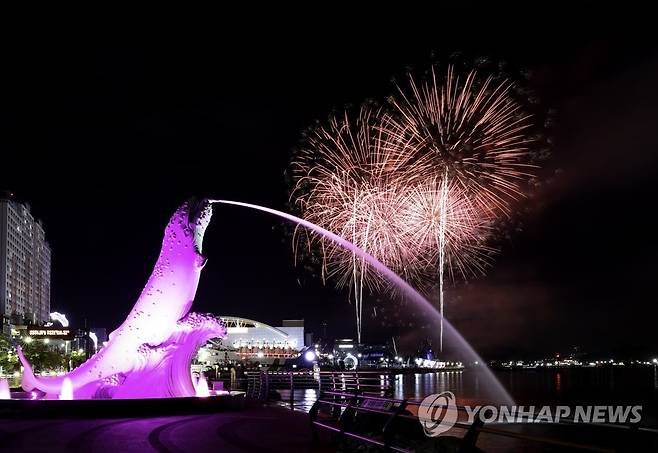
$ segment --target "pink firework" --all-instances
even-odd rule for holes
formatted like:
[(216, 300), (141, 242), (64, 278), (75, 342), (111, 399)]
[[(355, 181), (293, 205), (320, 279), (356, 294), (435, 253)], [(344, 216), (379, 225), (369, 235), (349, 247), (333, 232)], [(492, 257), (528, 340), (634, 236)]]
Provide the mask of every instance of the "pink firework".
[[(430, 178), (425, 182), (409, 186), (406, 194), (400, 219), (408, 250), (413, 250), (423, 259), (409, 260), (412, 265), (419, 266), (419, 272), (424, 272), (425, 282), (438, 282), (439, 308), (442, 318), (444, 311), (444, 274), (446, 269), (454, 279), (453, 271), (457, 270), (464, 278), (477, 273), (483, 273), (493, 250), (485, 245), (490, 232), (488, 211), (482, 211), (477, 204), (473, 204), (462, 188), (453, 182), (444, 173), (443, 177)], [(443, 321), (439, 327), (440, 349), (443, 349)]]
[[(355, 121), (346, 114), (339, 117), (332, 117), (326, 126), (318, 128), (309, 135), (305, 146), (298, 154), (291, 168), (295, 183), (291, 197), (305, 219), (346, 238), (407, 278), (413, 277), (405, 271), (404, 255), (408, 254), (398, 220), (404, 200), (400, 193), (402, 186), (399, 179), (404, 167), (399, 155), (389, 154), (381, 145), (385, 142), (379, 127), (380, 111), (364, 106)], [(294, 245), (299, 246), (305, 242), (310, 246), (317, 242), (323, 261), (323, 276), (333, 279), (339, 287), (351, 287), (354, 296), (357, 321), (357, 334), (360, 340), (360, 325), (364, 287), (372, 290), (381, 291), (390, 287), (386, 279), (368, 267), (364, 261), (330, 241), (320, 238), (307, 236), (303, 231), (296, 231)]]
[(472, 71), (464, 77), (458, 77), (450, 65), (442, 78), (433, 67), (429, 79), (418, 82), (410, 74), (407, 87), (398, 86), (398, 94), (390, 99), (395, 113), (386, 116), (383, 126), (387, 152), (400, 155), (414, 167), (414, 174), (421, 178), (446, 174), (451, 182), (461, 187), (472, 201), (493, 214), (508, 213), (509, 202), (522, 196), (521, 184), (532, 176), (533, 165), (527, 163), (531, 145), (535, 142), (528, 132), (532, 126), (531, 117), (513, 96), (514, 84), (509, 80), (497, 81), (492, 77), (480, 79), (476, 71)]
[[(328, 124), (313, 131), (293, 163), (292, 172), (295, 184), (291, 197), (305, 219), (344, 237), (375, 257), (404, 278), (419, 287), (428, 288), (438, 282), (440, 311), (443, 316), (443, 288), (445, 271), (452, 278), (483, 274), (494, 250), (486, 245), (493, 221), (501, 215), (508, 215), (510, 203), (522, 194), (522, 184), (531, 177), (532, 166), (527, 163), (532, 140), (529, 133), (531, 124), (530, 117), (513, 97), (513, 83), (492, 78), (480, 79), (474, 70), (461, 80), (450, 66), (443, 78), (433, 69), (430, 79), (418, 82), (410, 75), (408, 88), (398, 87), (398, 94), (391, 99), (392, 112), (363, 107), (354, 121), (346, 114), (330, 118)], [(323, 239), (296, 235), (296, 247), (305, 240), (309, 247), (318, 242), (321, 253), (323, 277), (333, 278), (339, 286), (353, 288), (359, 341), (361, 334), (361, 311), (364, 287), (377, 291), (390, 289), (388, 283), (356, 256)]]
[(410, 262), (422, 268), (430, 281), (435, 281), (443, 262), (452, 279), (467, 278), (484, 273), (490, 262), (490, 256), (495, 250), (485, 244), (490, 235), (492, 219), (488, 212), (472, 202), (461, 186), (445, 177), (435, 177), (423, 182), (408, 186), (404, 193), (403, 208), (399, 216), (400, 228), (405, 239), (405, 248), (422, 258)]

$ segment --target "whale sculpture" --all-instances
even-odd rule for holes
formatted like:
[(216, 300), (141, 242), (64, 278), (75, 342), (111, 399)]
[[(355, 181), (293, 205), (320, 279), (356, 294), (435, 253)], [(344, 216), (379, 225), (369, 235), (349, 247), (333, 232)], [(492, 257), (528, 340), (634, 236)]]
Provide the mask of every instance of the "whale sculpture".
[(166, 228), (160, 254), (150, 278), (130, 313), (121, 326), (111, 333), (107, 345), (77, 368), (63, 376), (37, 378), (19, 347), (17, 352), (24, 368), (22, 386), (25, 391), (39, 390), (46, 393), (48, 398), (57, 398), (65, 378), (70, 379), (75, 398), (134, 398), (195, 396), (195, 390), (190, 371), (190, 363), (199, 348), (211, 338), (225, 338), (226, 327), (215, 316), (189, 312), (194, 299), (202, 270), (207, 260), (202, 254), (203, 236), (212, 216), (212, 205), (206, 200), (190, 199), (175, 211)]

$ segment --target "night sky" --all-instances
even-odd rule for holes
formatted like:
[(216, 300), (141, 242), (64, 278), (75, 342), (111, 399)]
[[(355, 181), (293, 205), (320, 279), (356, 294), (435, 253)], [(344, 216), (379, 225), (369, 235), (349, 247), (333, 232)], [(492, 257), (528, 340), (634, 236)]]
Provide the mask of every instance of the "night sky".
[[(53, 256), (52, 308), (67, 313), (74, 323), (115, 328), (123, 320), (145, 284), (159, 250), (163, 228), (175, 207), (191, 195), (233, 199), (286, 210), (288, 192), (284, 172), (302, 131), (334, 110), (372, 98), (383, 100), (393, 89), (391, 78), (403, 74), (408, 65), (423, 70), (457, 51), (496, 58), (534, 71), (530, 83), (546, 107), (556, 110), (553, 154), (542, 170), (542, 184), (518, 207), (521, 214), (487, 276), (448, 287), (447, 316), (484, 357), (539, 356), (576, 347), (592, 352), (640, 355), (658, 353), (656, 286), (656, 184), (658, 173), (658, 58), (648, 30), (638, 25), (633, 31), (585, 16), (544, 20), (492, 20), (485, 14), (469, 19), (465, 33), (463, 11), (459, 20), (436, 19), (421, 14), (408, 20), (393, 16), (325, 25), (309, 22), (266, 24), (249, 20), (238, 30), (225, 29), (228, 18), (202, 27), (171, 27), (136, 38), (98, 38), (85, 34), (30, 33), (2, 44), (2, 76), (0, 111), (0, 188), (9, 189), (31, 204), (34, 215), (43, 220)], [(278, 325), (281, 319), (304, 317), (309, 330), (319, 333), (324, 320), (333, 336), (354, 335), (353, 309), (345, 295), (293, 266), (290, 240), (278, 219), (236, 208), (217, 207), (203, 247), (209, 262), (204, 270), (194, 310), (247, 317)], [(365, 340), (380, 341), (392, 332), (372, 317), (366, 300)]]

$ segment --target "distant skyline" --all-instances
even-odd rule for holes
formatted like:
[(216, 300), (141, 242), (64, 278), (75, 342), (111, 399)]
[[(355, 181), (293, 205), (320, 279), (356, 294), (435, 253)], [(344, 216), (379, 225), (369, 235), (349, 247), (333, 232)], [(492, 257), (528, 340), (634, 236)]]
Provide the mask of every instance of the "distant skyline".
[[(560, 24), (521, 23), (515, 29), (475, 16), (470, 33), (459, 33), (459, 25), (444, 24), (439, 29), (417, 26), (404, 34), (379, 36), (376, 24), (346, 25), (339, 35), (321, 27), (301, 27), (299, 36), (286, 37), (262, 28), (248, 32), (250, 38), (236, 45), (229, 33), (167, 41), (101, 42), (90, 39), (59, 40), (51, 37), (29, 37), (7, 53), (0, 107), (0, 189), (10, 189), (31, 205), (34, 216), (43, 220), (46, 237), (52, 248), (52, 309), (66, 313), (73, 324), (116, 328), (136, 301), (159, 251), (163, 228), (175, 208), (192, 194), (255, 203), (282, 210), (287, 210), (286, 168), (304, 130), (333, 111), (368, 98), (383, 98), (394, 89), (390, 79), (403, 73), (408, 64), (422, 70), (458, 51), (501, 59), (532, 70), (531, 84), (544, 104), (555, 111), (553, 155), (542, 170), (542, 184), (517, 206), (519, 213), (494, 263), (485, 277), (447, 285), (446, 316), (485, 358), (537, 357), (580, 347), (583, 351), (628, 354), (636, 357), (658, 351), (655, 278), (658, 274), (655, 215), (658, 169), (658, 90), (658, 53), (642, 29), (630, 34), (602, 22), (584, 24), (575, 17)], [(322, 332), (322, 321), (338, 337), (355, 337), (353, 309), (346, 296), (294, 264), (288, 228), (274, 218), (223, 206), (217, 208), (203, 247), (209, 261), (204, 271), (193, 310), (256, 319), (275, 326), (283, 319), (305, 318), (307, 331)], [(392, 335), (408, 346), (418, 342), (418, 332), (408, 324), (410, 312), (394, 303), (378, 302), (375, 316), (373, 297), (364, 300), (364, 341), (382, 341)]]

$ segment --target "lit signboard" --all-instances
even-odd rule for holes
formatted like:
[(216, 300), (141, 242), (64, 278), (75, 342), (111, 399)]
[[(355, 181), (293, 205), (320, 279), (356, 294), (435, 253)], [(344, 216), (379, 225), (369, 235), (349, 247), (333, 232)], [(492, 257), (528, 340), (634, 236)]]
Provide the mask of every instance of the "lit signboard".
[(54, 339), (73, 340), (75, 337), (75, 333), (73, 329), (67, 328), (57, 328), (38, 326), (29, 326), (27, 330), (27, 335), (35, 339), (43, 338)]

